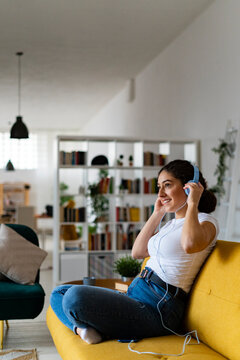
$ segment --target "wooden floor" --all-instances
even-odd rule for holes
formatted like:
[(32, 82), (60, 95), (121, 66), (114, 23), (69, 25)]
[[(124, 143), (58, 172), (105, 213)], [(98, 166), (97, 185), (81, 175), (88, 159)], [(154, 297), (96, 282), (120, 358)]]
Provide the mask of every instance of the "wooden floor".
[(48, 255), (41, 267), (40, 278), (40, 282), (43, 287), (46, 294), (44, 309), (36, 319), (32, 320), (9, 320), (10, 329), (8, 330), (4, 327), (4, 339), (3, 350), (18, 349), (28, 349), (37, 348), (38, 360), (61, 360), (61, 358), (57, 352), (46, 324), (46, 311), (49, 305), (49, 297), (53, 287), (52, 276), (52, 271), (51, 267), (52, 263), (52, 241), (50, 237), (46, 243), (46, 250), (48, 251)]
[(7, 331), (5, 328), (4, 341), (4, 346), (3, 350), (16, 349), (30, 349), (37, 348), (38, 360), (61, 360), (61, 358), (57, 352), (45, 322), (43, 321), (38, 322), (36, 321), (9, 321), (10, 327)]

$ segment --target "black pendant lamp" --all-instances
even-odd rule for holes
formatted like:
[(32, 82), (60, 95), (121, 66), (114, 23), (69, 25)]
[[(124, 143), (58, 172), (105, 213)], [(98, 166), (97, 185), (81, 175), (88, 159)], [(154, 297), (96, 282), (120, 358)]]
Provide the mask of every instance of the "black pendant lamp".
[(23, 52), (17, 52), (16, 54), (18, 57), (18, 114), (20, 114), (16, 117), (16, 121), (13, 125), (10, 132), (10, 138), (15, 138), (20, 139), (27, 138), (29, 137), (28, 132), (28, 130), (26, 126), (22, 120), (22, 116), (20, 116), (21, 110), (21, 57), (23, 54)]
[(6, 166), (6, 170), (9, 171), (14, 171), (15, 169), (11, 161), (12, 160), (9, 160)]

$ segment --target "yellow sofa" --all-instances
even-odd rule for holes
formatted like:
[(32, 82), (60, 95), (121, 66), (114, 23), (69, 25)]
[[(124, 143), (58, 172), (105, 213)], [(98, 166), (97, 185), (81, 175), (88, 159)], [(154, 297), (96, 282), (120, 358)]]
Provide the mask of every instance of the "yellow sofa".
[[(223, 359), (240, 360), (240, 243), (218, 241), (216, 247), (203, 266), (195, 282), (189, 297), (189, 300), (185, 317), (185, 326), (188, 331), (197, 329), (200, 345), (186, 345), (185, 353), (180, 358), (186, 360), (218, 360)], [(50, 306), (47, 313), (47, 324), (57, 349), (60, 355), (63, 360), (95, 360), (112, 359), (116, 360), (159, 359), (164, 360), (177, 358), (173, 354), (181, 353), (183, 348), (184, 338), (177, 337), (176, 335), (144, 339), (136, 343), (131, 344), (132, 350), (162, 353), (170, 355), (157, 356), (149, 354), (141, 355), (129, 351), (127, 343), (120, 343), (115, 340), (108, 341), (94, 345), (88, 345), (61, 323), (55, 315)], [(196, 340), (192, 339), (190, 344), (196, 344)]]

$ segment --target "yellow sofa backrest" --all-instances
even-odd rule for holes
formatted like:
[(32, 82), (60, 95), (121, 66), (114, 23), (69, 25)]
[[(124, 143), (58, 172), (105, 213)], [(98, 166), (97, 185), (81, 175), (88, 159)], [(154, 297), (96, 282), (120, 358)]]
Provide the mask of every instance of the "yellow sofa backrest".
[[(186, 324), (188, 331), (196, 329), (200, 340), (227, 358), (233, 360), (240, 360), (240, 243), (218, 240), (215, 248), (201, 269), (190, 293), (185, 319)], [(142, 265), (143, 269), (148, 258), (146, 258)]]
[(141, 271), (145, 268), (147, 260), (150, 258), (148, 257), (144, 259), (141, 265)]
[(189, 330), (197, 329), (199, 338), (203, 342), (229, 359), (236, 360), (240, 360), (240, 243), (237, 243), (218, 240), (216, 246), (201, 270), (193, 286), (190, 297), (186, 315), (186, 323)]

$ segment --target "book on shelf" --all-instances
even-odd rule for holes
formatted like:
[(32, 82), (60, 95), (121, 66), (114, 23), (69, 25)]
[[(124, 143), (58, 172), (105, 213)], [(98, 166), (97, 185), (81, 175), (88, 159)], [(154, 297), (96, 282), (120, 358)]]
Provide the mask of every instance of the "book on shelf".
[(116, 220), (117, 222), (121, 222), (128, 221), (127, 218), (127, 209), (126, 207), (118, 206), (116, 208)]
[(126, 179), (122, 178), (121, 181), (120, 186), (121, 190), (128, 190), (126, 191), (130, 194), (134, 193), (139, 194), (140, 192), (141, 182), (140, 178), (132, 179), (134, 180), (128, 179)]
[(121, 225), (117, 225), (117, 231), (116, 235), (117, 239), (117, 250), (122, 250), (123, 246), (123, 239), (124, 233), (123, 226)]
[(153, 205), (145, 206), (144, 205), (143, 211), (143, 215), (144, 221), (147, 221), (153, 212), (154, 208), (154, 203)]
[(59, 159), (60, 165), (85, 165), (86, 161), (86, 152), (82, 151), (77, 151), (67, 152), (62, 150), (59, 154)]
[(114, 178), (112, 177), (105, 177), (100, 180), (98, 184), (98, 190), (100, 194), (113, 194)]
[(161, 166), (165, 165), (165, 162), (166, 156), (161, 154), (157, 154), (149, 151), (145, 151), (147, 152), (144, 152), (144, 166)]
[(155, 177), (147, 180), (144, 176), (143, 180), (144, 188), (144, 194), (157, 194), (158, 192), (157, 181), (159, 180)]
[(114, 177), (110, 177), (109, 185), (109, 189), (108, 187), (109, 191), (107, 191), (111, 194), (115, 193), (114, 192)]
[(60, 222), (84, 222), (85, 220), (85, 215), (86, 211), (85, 207), (73, 208), (60, 206)]
[(131, 250), (134, 242), (136, 238), (140, 231), (138, 228), (136, 228), (134, 224), (129, 224), (125, 232), (122, 224), (118, 224), (116, 229), (117, 233), (116, 232), (117, 238), (117, 250)]
[(131, 207), (128, 205), (124, 206), (117, 206), (116, 209), (116, 221), (119, 222), (139, 222), (140, 220), (140, 208), (138, 207)]
[(130, 221), (139, 222), (140, 220), (140, 208), (138, 207), (131, 207), (129, 208), (130, 212)]
[(104, 251), (107, 250), (111, 250), (112, 246), (112, 236), (111, 232), (107, 231), (108, 232), (98, 233), (89, 233), (88, 238), (89, 247), (88, 245), (89, 250), (100, 250)]

